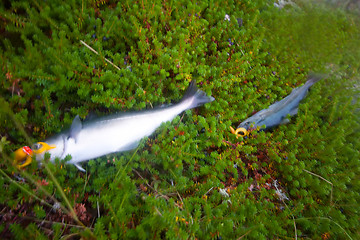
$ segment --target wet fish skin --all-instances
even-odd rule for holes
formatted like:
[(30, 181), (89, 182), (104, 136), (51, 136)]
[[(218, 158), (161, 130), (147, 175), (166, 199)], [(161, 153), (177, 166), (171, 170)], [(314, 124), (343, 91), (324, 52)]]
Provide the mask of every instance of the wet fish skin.
[(292, 90), (291, 94), (279, 101), (271, 105), (266, 109), (261, 110), (252, 116), (240, 123), (237, 128), (244, 128), (248, 130), (252, 127), (256, 128), (258, 127), (262, 128), (264, 124), (266, 129), (272, 128), (280, 124), (288, 123), (289, 121), (287, 118), (288, 115), (292, 116), (296, 115), (298, 111), (298, 107), (300, 103), (306, 96), (309, 88), (323, 77), (319, 75), (314, 75), (309, 78), (304, 85), (296, 88)]
[[(82, 123), (78, 115), (76, 116), (70, 128), (55, 136), (43, 141), (50, 146), (56, 146), (55, 148), (47, 150), (36, 155), (36, 160), (41, 161), (44, 157), (45, 152), (50, 153), (50, 160), (54, 161), (56, 157), (62, 159), (69, 155), (73, 158), (66, 163), (74, 164), (80, 171), (86, 171), (78, 164), (84, 161), (92, 159), (113, 153), (131, 150), (137, 147), (141, 139), (152, 134), (163, 122), (170, 121), (183, 111), (201, 106), (207, 103), (214, 101), (213, 97), (207, 95), (196, 87), (196, 83), (194, 79), (190, 84), (182, 100), (178, 103), (170, 106), (130, 113), (121, 113), (103, 117)], [(44, 147), (39, 144), (37, 148)]]

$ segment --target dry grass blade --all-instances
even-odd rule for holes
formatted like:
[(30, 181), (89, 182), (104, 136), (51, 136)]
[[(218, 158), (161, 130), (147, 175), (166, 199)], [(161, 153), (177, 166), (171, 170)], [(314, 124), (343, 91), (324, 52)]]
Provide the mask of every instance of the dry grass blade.
[[(81, 43), (93, 52), (98, 55), (99, 55), (99, 53), (83, 41), (81, 39), (80, 41)], [(104, 58), (106, 62), (107, 62), (117, 69), (117, 70), (121, 70), (121, 69), (109, 60), (105, 58)]]
[(332, 205), (333, 193), (333, 183), (332, 183), (321, 176), (311, 172), (305, 169), (302, 170), (304, 171), (323, 180), (331, 185), (331, 190), (330, 201), (330, 205)]

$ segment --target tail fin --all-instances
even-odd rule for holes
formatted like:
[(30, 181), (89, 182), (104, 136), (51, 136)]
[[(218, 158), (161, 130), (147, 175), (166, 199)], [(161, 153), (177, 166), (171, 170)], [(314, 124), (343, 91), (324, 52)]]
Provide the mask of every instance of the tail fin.
[(192, 101), (191, 106), (187, 109), (195, 108), (199, 106), (201, 106), (207, 103), (214, 101), (216, 99), (211, 96), (206, 95), (206, 93), (201, 90), (198, 89), (196, 85), (196, 81), (194, 80), (192, 80), (184, 96), (181, 101), (182, 102), (187, 100), (192, 99)]
[(314, 73), (310, 73), (308, 77), (308, 79), (306, 83), (309, 83), (310, 85), (311, 86), (320, 80), (327, 77), (327, 75), (323, 74)]

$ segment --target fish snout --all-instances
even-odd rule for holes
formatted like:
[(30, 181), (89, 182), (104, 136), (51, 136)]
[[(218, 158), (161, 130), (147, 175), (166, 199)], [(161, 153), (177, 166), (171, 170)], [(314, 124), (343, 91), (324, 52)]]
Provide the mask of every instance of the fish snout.
[(45, 142), (37, 142), (39, 143), (35, 143), (32, 148), (34, 153), (36, 154), (40, 154), (50, 150), (56, 148), (56, 145), (50, 145)]

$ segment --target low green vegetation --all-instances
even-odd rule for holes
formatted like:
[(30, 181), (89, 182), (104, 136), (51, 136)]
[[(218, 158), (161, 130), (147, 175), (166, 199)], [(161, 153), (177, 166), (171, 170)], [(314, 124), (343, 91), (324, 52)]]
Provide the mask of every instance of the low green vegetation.
[[(358, 239), (360, 226), (359, 216), (360, 206), (360, 147), (359, 106), (360, 32), (358, 12), (297, 1), (280, 9), (270, 1), (135, 1), (105, 1), (3, 1), (0, 5), (0, 80), (0, 135), (1, 160), (0, 165), (0, 238), (23, 239), (58, 239), (62, 238), (109, 239)], [(83, 118), (90, 114), (104, 115), (117, 112), (148, 109), (180, 100), (191, 79), (196, 79), (198, 87), (214, 97), (215, 101), (200, 108), (180, 114), (174, 121), (165, 123), (151, 137), (143, 139), (136, 150), (91, 160), (85, 164), (86, 173), (79, 172), (73, 165), (64, 164), (66, 160), (45, 164), (40, 169), (35, 162), (21, 171), (12, 165), (12, 153), (15, 149), (44, 139), (70, 126), (73, 118), (78, 114)], [(292, 89), (305, 82), (310, 71), (326, 74), (326, 78), (315, 84), (290, 123), (269, 131), (253, 132), (248, 138), (237, 137), (229, 131), (251, 115), (288, 95)]]

